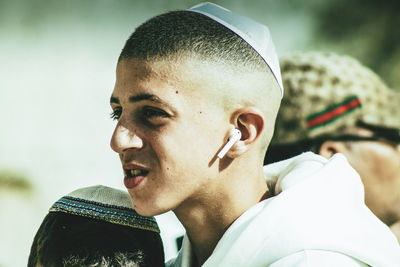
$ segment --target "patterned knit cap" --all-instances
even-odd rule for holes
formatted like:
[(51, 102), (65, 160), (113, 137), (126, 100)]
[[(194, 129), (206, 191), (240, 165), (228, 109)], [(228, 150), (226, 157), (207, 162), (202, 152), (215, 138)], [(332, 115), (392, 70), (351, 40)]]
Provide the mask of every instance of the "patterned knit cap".
[(50, 212), (62, 212), (74, 215), (86, 217), (106, 221), (111, 223), (139, 229), (152, 231), (158, 233), (160, 232), (158, 225), (154, 217), (148, 217), (139, 215), (132, 207), (130, 196), (127, 192), (120, 190), (100, 185), (78, 189), (63, 197), (53, 204), (49, 211)]
[(349, 127), (355, 126), (359, 121), (368, 125), (400, 130), (400, 93), (389, 89), (381, 79), (373, 72), (351, 57), (338, 55), (331, 53), (309, 52), (307, 53), (297, 53), (280, 59), (283, 83), (286, 91), (282, 101), (276, 124), (274, 137), (271, 144), (284, 144), (317, 137), (317, 136), (334, 134)]

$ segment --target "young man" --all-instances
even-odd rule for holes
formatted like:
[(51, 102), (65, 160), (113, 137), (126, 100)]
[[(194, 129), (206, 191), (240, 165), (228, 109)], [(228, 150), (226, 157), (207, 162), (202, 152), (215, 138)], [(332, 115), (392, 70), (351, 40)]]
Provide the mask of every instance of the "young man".
[(29, 258), (28, 267), (77, 266), (92, 266), (107, 267), (116, 266), (125, 267), (164, 266), (164, 253), (158, 226), (154, 218), (141, 216), (134, 211), (128, 194), (120, 190), (103, 186), (92, 186), (73, 191), (53, 204), (35, 236)]
[[(168, 263), (169, 266), (281, 266), (312, 262), (312, 266), (320, 266), (331, 261), (338, 266), (365, 266), (365, 264), (387, 266), (400, 264), (400, 250), (393, 235), (380, 221), (367, 210), (360, 199), (362, 187), (358, 177), (341, 156), (328, 161), (312, 154), (272, 168), (263, 169), (263, 159), (273, 133), (275, 119), (283, 91), (281, 81), (278, 60), (267, 28), (247, 18), (239, 16), (211, 3), (204, 3), (188, 10), (171, 12), (152, 18), (137, 28), (127, 41), (118, 60), (115, 86), (111, 97), (112, 117), (118, 120), (111, 142), (112, 149), (118, 153), (124, 170), (124, 182), (131, 196), (135, 209), (142, 215), (150, 216), (173, 210), (186, 230), (183, 246), (177, 258)], [(330, 177), (324, 185), (314, 178), (339, 166), (343, 166), (339, 174), (350, 176), (347, 187), (337, 201), (338, 192), (332, 195), (331, 190), (341, 189), (344, 185)], [(281, 190), (281, 194), (273, 196)]]
[(336, 153), (341, 153), (345, 155), (351, 165), (360, 175), (365, 187), (365, 200), (368, 207), (385, 223), (390, 226), (400, 219), (400, 93), (390, 90), (377, 75), (354, 59), (347, 56), (341, 56), (331, 53), (310, 52), (295, 54), (281, 59), (282, 76), (286, 91), (277, 120), (275, 134), (266, 158), (266, 163), (281, 160), (310, 150), (323, 156), (329, 158)]

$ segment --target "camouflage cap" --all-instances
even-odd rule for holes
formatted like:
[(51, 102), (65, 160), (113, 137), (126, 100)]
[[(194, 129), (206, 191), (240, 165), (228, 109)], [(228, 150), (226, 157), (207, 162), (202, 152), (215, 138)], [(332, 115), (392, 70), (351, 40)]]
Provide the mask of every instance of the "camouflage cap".
[(280, 59), (283, 84), (286, 91), (282, 101), (276, 124), (274, 137), (272, 141), (273, 144), (284, 144), (317, 137), (323, 135), (335, 134), (346, 128), (354, 126), (359, 122), (369, 125), (395, 129), (400, 129), (400, 93), (389, 89), (381, 79), (372, 71), (349, 56), (342, 56), (331, 53), (309, 52), (293, 54)]

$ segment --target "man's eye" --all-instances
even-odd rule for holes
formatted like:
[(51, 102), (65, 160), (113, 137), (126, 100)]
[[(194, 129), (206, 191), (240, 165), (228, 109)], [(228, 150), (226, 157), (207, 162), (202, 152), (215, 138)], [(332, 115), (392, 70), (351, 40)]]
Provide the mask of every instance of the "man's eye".
[(117, 120), (121, 117), (122, 109), (123, 108), (116, 108), (111, 112), (110, 116), (113, 120)]
[(169, 115), (165, 112), (164, 111), (154, 107), (145, 106), (147, 107), (143, 107), (142, 110), (141, 114), (143, 119), (147, 120), (150, 119), (162, 117), (169, 117)]

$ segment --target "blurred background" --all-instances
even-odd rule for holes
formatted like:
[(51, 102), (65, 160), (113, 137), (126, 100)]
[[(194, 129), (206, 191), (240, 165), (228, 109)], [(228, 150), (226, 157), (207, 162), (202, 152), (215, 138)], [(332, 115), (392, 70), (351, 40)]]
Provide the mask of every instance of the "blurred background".
[[(115, 66), (120, 51), (125, 41), (136, 26), (152, 16), (166, 11), (188, 8), (200, 2), (192, 0), (70, 0), (66, 1), (56, 0), (0, 0), (0, 122), (0, 267), (26, 266), (32, 240), (49, 207), (60, 197), (80, 187), (101, 184), (123, 189), (122, 173), (118, 157), (109, 147), (109, 140), (115, 124), (110, 118), (109, 99), (115, 79)], [(242, 15), (246, 15), (269, 26), (279, 55), (285, 55), (294, 51), (319, 50), (351, 55), (378, 73), (391, 88), (400, 88), (400, 8), (400, 1), (394, 0), (379, 1), (375, 0), (304, 0), (215, 0), (214, 2)], [(176, 249), (175, 237), (182, 234), (183, 230), (170, 214), (158, 217), (165, 243), (167, 259), (175, 255)]]

